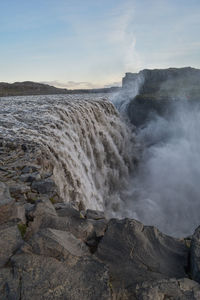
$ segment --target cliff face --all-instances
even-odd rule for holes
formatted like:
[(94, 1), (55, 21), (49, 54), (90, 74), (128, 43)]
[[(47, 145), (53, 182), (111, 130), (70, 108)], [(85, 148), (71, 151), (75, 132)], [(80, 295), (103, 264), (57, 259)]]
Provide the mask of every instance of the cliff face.
[[(123, 92), (129, 91), (130, 98), (134, 98), (129, 102), (128, 109), (128, 114), (131, 121), (136, 126), (144, 124), (152, 113), (162, 114), (169, 113), (172, 108), (171, 103), (174, 103), (174, 100), (179, 101), (188, 100), (196, 104), (199, 99), (200, 91), (200, 70), (188, 67), (186, 68), (176, 68), (148, 70), (147, 69), (143, 70), (138, 73), (127, 73), (122, 82)], [(137, 86), (138, 93), (136, 97), (131, 91), (135, 91)]]
[[(122, 86), (126, 89), (135, 85), (138, 79), (138, 78), (142, 78), (141, 84), (139, 90), (140, 94), (153, 94), (159, 96), (168, 96), (166, 95), (172, 96), (172, 92), (177, 98), (179, 92), (186, 92), (186, 95), (194, 97), (196, 92), (200, 92), (200, 70), (189, 67), (184, 68), (177, 68), (161, 69), (149, 70), (147, 69), (143, 70), (138, 73), (126, 73), (126, 74), (122, 81)], [(193, 93), (190, 92), (193, 90)]]

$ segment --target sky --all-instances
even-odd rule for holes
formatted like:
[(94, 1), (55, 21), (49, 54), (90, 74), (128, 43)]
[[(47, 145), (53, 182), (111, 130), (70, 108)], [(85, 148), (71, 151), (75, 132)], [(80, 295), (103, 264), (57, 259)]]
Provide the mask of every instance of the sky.
[(125, 72), (137, 72), (146, 68), (153, 69), (157, 68), (180, 67), (190, 66), (200, 68), (200, 0), (60, 0), (36, 0), (32, 1), (22, 0), (0, 0), (0, 81), (8, 82), (27, 81), (45, 82), (59, 87), (72, 88), (86, 88), (107, 87), (120, 84)]

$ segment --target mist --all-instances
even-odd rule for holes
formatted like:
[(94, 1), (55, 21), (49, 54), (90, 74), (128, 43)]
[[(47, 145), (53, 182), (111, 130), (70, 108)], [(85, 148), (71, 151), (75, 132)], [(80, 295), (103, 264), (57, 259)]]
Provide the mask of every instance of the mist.
[(168, 101), (166, 107), (168, 106), (166, 114), (161, 115), (154, 112), (148, 115), (148, 122), (136, 129), (136, 141), (139, 146), (139, 161), (133, 176), (130, 178), (129, 189), (124, 192), (124, 203), (120, 208), (119, 217), (127, 217), (134, 218), (142, 222), (146, 225), (152, 225), (157, 227), (164, 233), (177, 237), (187, 236), (193, 233), (195, 229), (199, 224), (200, 216), (200, 106), (197, 102), (186, 100), (182, 94), (179, 99)]

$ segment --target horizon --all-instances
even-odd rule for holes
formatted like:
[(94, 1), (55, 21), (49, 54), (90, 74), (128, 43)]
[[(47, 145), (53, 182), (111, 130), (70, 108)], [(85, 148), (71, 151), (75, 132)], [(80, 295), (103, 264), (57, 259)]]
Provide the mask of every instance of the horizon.
[[(114, 86), (106, 86), (95, 88), (79, 88), (75, 89), (71, 88), (61, 87), (61, 83), (57, 85), (47, 81), (41, 81), (41, 82), (25, 80), (25, 81), (7, 82), (1, 82), (0, 80), (0, 83), (5, 83), (12, 84), (19, 83), (23, 83), (27, 82), (41, 84), (52, 86), (60, 89), (77, 90), (85, 90), (100, 89), (113, 88), (118, 87), (116, 88), (121, 88), (122, 86), (122, 79), (121, 82), (120, 81), (119, 85)], [(141, 71), (148, 70), (160, 70), (177, 69), (188, 69), (186, 68), (197, 69), (197, 70), (199, 69), (191, 66), (182, 66), (184, 67), (176, 68), (178, 67), (174, 67), (155, 69), (145, 69), (139, 70), (139, 71), (134, 74), (137, 74), (141, 72)], [(128, 73), (134, 73), (132, 72), (125, 72), (124, 75)], [(123, 80), (123, 77), (122, 78)]]
[(200, 3), (196, 0), (186, 1), (170, 0), (166, 1), (162, 0), (134, 0), (113, 0), (97, 2), (87, 0), (83, 3), (79, 0), (72, 1), (38, 0), (31, 3), (24, 0), (20, 0), (15, 3), (11, 0), (0, 4), (0, 31), (2, 42), (0, 52), (1, 82), (17, 82), (30, 81), (52, 85), (60, 88), (75, 89), (86, 89), (101, 88), (121, 85), (121, 80), (126, 72), (136, 73), (144, 69), (163, 69), (173, 67), (178, 68), (189, 66), (200, 69), (200, 42), (198, 38), (198, 30), (200, 23)]

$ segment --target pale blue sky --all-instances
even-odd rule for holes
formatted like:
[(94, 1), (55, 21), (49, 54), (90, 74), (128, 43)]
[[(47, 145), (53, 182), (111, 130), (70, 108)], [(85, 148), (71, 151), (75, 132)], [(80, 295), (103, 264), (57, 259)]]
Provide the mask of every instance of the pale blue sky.
[(191, 66), (200, 68), (200, 0), (194, 0), (81, 0), (0, 0), (0, 36), (1, 40), (0, 51), (0, 80), (9, 82), (29, 80), (41, 82), (50, 82), (70, 88), (91, 87), (100, 87), (120, 81), (125, 72), (131, 71), (135, 72), (145, 68), (158, 68)]

